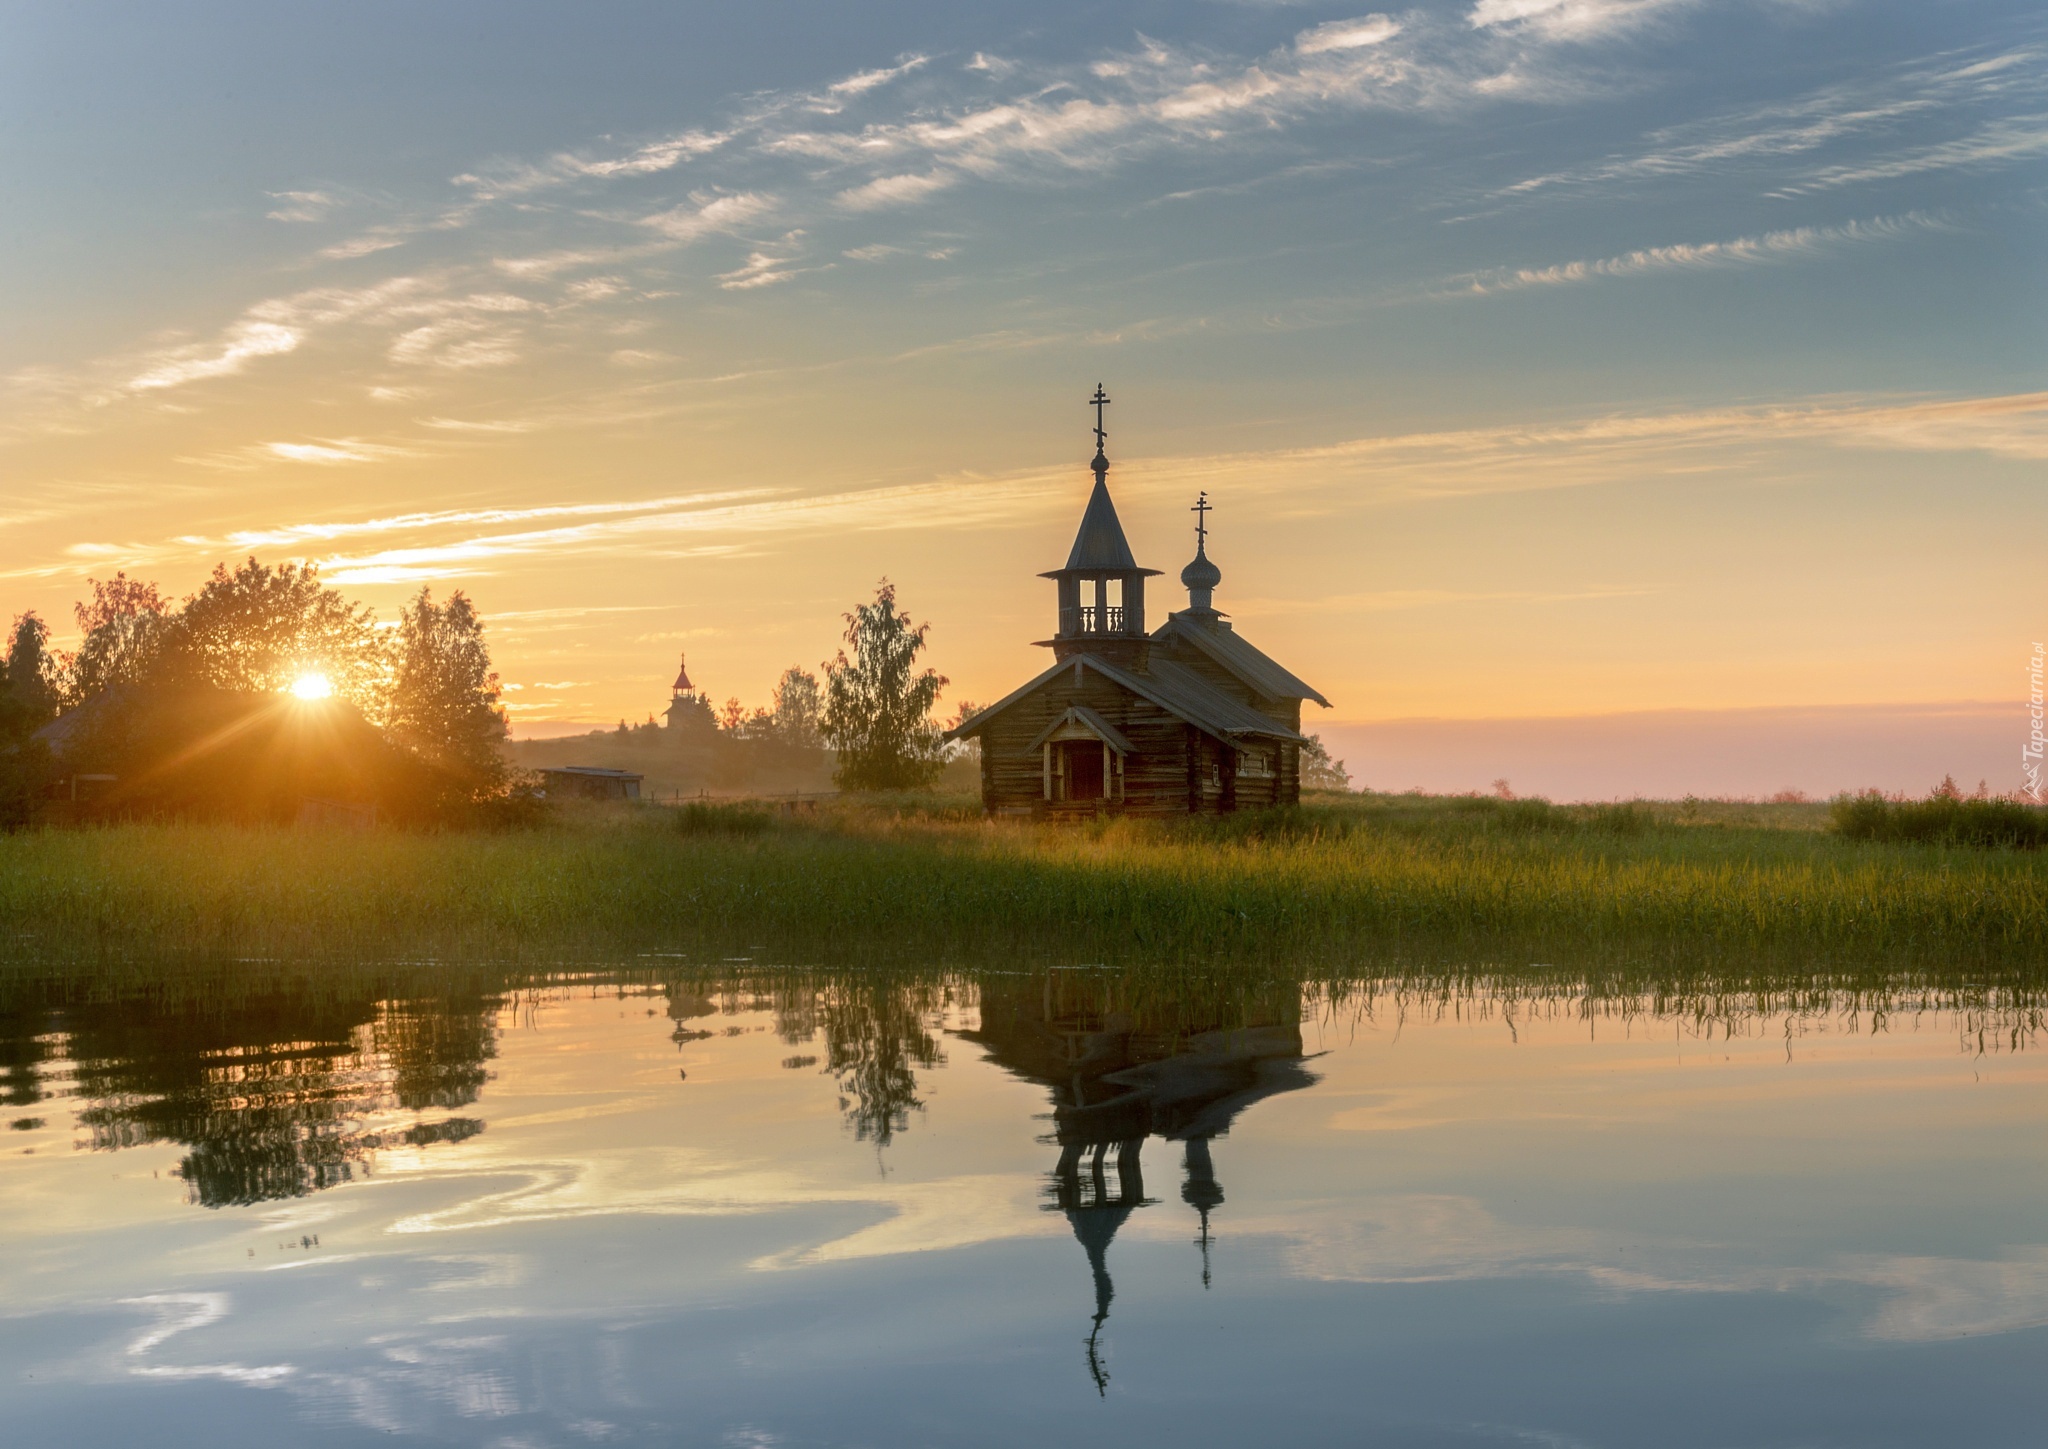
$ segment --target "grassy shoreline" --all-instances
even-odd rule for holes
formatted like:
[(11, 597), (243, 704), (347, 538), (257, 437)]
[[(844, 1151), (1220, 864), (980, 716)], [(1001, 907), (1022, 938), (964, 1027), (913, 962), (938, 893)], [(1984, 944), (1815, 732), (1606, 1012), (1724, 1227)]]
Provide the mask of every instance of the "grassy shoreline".
[(1101, 964), (1169, 972), (1280, 966), (1325, 977), (1420, 966), (1669, 974), (1742, 965), (1849, 973), (1905, 967), (1957, 977), (2048, 967), (2048, 870), (2039, 854), (1848, 841), (1820, 830), (1826, 807), (1675, 805), (1557, 807), (1521, 802), (1369, 797), (1319, 801), (1289, 815), (1174, 827), (1119, 820), (1070, 830), (981, 822), (967, 801), (847, 804), (793, 820), (740, 807), (583, 813), (527, 833), (349, 833), (171, 825), (28, 832), (0, 838), (0, 969), (13, 977), (126, 976), (162, 961), (237, 963), (254, 974), (348, 962), (554, 964), (738, 957), (808, 966)]

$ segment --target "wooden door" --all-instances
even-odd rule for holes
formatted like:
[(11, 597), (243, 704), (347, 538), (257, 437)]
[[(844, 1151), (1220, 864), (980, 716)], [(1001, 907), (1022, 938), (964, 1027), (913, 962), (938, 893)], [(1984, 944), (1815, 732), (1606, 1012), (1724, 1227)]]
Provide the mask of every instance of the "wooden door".
[(1106, 798), (1104, 763), (1105, 749), (1098, 740), (1063, 741), (1059, 747), (1063, 753), (1064, 777), (1066, 788), (1065, 798), (1071, 801), (1092, 801)]

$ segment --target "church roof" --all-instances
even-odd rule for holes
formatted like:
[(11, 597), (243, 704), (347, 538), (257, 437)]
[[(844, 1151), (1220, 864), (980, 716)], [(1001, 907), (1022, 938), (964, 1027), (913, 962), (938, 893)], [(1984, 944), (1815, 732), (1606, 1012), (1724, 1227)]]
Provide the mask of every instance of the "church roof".
[(1142, 676), (1090, 657), (1090, 662), (1108, 677), (1181, 718), (1215, 735), (1258, 735), (1302, 743), (1303, 737), (1286, 725), (1232, 698), (1193, 670), (1164, 659), (1153, 658)]
[(1135, 747), (1122, 732), (1096, 712), (1084, 706), (1075, 705), (1068, 708), (1064, 713), (1049, 724), (1025, 747), (1025, 753), (1037, 752), (1049, 738), (1069, 723), (1080, 723), (1117, 751), (1126, 755), (1135, 753)]
[(1151, 635), (1155, 639), (1171, 639), (1187, 642), (1257, 692), (1271, 699), (1307, 699), (1329, 708), (1328, 699), (1226, 626), (1213, 626), (1184, 612), (1175, 612)]
[(998, 702), (978, 712), (943, 736), (949, 741), (977, 735), (994, 718), (1064, 672), (1077, 666), (1091, 668), (1121, 687), (1219, 739), (1250, 735), (1299, 742), (1304, 738), (1284, 724), (1237, 701), (1186, 667), (1155, 657), (1143, 673), (1127, 670), (1091, 654), (1078, 654), (1061, 661)]
[(1312, 1086), (1319, 1078), (1306, 1067), (1298, 1026), (1273, 1026), (1209, 1032), (1191, 1038), (1181, 1052), (1108, 1075), (1105, 1079), (1146, 1096), (1150, 1130), (1170, 1142), (1224, 1135), (1241, 1112), (1267, 1097)]
[(1136, 572), (1138, 568), (1106, 485), (1106, 476), (1099, 471), (1068, 559), (1061, 572), (1085, 571)]

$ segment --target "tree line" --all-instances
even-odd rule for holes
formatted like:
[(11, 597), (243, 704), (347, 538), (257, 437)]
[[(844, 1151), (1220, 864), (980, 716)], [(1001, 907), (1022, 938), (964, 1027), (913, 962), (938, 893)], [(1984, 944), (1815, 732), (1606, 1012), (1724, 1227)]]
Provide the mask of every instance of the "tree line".
[[(175, 603), (155, 584), (118, 573), (109, 581), (89, 580), (90, 596), (73, 607), (80, 643), (71, 651), (54, 650), (47, 622), (31, 611), (13, 620), (0, 687), (0, 819), (19, 824), (57, 784), (86, 777), (108, 780), (127, 808), (149, 813), (261, 815), (295, 804), (301, 787), (376, 800), (404, 814), (447, 817), (505, 795), (509, 773), (498, 747), (508, 731), (480, 615), (459, 589), (440, 602), (425, 587), (404, 606), (394, 627), (381, 627), (373, 612), (322, 583), (315, 566), (293, 563), (264, 565), (251, 558), (234, 569), (219, 564), (198, 591)], [(62, 715), (66, 725), (54, 746), (45, 727)]]
[[(126, 576), (87, 581), (91, 596), (74, 606), (78, 646), (56, 651), (47, 622), (32, 611), (14, 619), (0, 671), (0, 825), (24, 824), (66, 783), (103, 780), (117, 813), (274, 817), (301, 808), (307, 795), (369, 801), (393, 817), (455, 821), (501, 805), (522, 793), (502, 751), (509, 729), (481, 615), (460, 589), (439, 602), (425, 586), (404, 606), (394, 628), (322, 582), (314, 565), (248, 561), (235, 568), (219, 565), (195, 593), (175, 602), (155, 584)], [(801, 750), (832, 749), (837, 784), (849, 790), (907, 789), (931, 784), (947, 760), (931, 710), (947, 680), (915, 665), (930, 632), (897, 608), (895, 587), (884, 580), (873, 599), (845, 615), (844, 648), (822, 665), (824, 680), (798, 667), (783, 673), (769, 708), (746, 712), (735, 698), (719, 712), (704, 694), (683, 697), (679, 722)]]
[[(849, 791), (886, 791), (924, 788), (935, 782), (951, 756), (932, 711), (948, 680), (930, 668), (918, 669), (917, 658), (928, 646), (929, 624), (917, 624), (898, 607), (895, 584), (883, 578), (873, 600), (843, 615), (842, 647), (821, 666), (823, 678), (795, 665), (782, 672), (768, 705), (748, 710), (736, 696), (717, 707), (708, 692), (683, 693), (671, 704), (673, 726), (681, 737), (718, 735), (747, 744), (801, 751), (830, 750), (834, 757), (833, 782)], [(621, 720), (621, 735), (633, 733)], [(963, 704), (961, 718), (975, 708)], [(650, 719), (644, 730), (659, 731)]]
[[(110, 581), (88, 580), (90, 596), (73, 607), (79, 643), (71, 652), (52, 649), (49, 625), (32, 611), (14, 619), (0, 673), (0, 827), (24, 824), (69, 781), (71, 802), (99, 800), (107, 813), (279, 818), (317, 797), (372, 806), (393, 819), (457, 822), (503, 811), (528, 794), (506, 759), (507, 718), (479, 612), (461, 589), (438, 601), (426, 586), (403, 606), (394, 628), (322, 582), (314, 565), (247, 561), (232, 569), (221, 563), (196, 592), (175, 603), (157, 585), (118, 573)], [(684, 736), (699, 730), (794, 752), (832, 751), (834, 783), (850, 792), (919, 789), (935, 783), (952, 753), (933, 712), (948, 679), (920, 663), (931, 630), (900, 609), (896, 587), (884, 578), (872, 599), (845, 614), (842, 646), (817, 675), (795, 666), (781, 674), (769, 706), (748, 712), (735, 697), (719, 709), (701, 692), (679, 697), (673, 722)], [(1347, 788), (1344, 767), (1312, 738), (1302, 754), (1305, 788)], [(955, 723), (976, 710), (963, 702)]]

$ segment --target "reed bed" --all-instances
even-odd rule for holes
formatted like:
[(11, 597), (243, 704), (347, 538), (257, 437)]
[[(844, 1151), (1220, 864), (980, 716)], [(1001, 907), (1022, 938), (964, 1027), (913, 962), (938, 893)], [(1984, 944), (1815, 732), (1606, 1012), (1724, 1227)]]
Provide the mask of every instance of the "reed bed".
[(32, 832), (0, 838), (0, 967), (18, 978), (85, 973), (112, 983), (175, 959), (267, 974), (355, 964), (494, 962), (545, 971), (578, 963), (670, 960), (777, 962), (808, 966), (1097, 964), (1144, 968), (1165, 980), (1230, 967), (1295, 970), (1331, 979), (1419, 967), (1680, 982), (1688, 970), (1739, 970), (1924, 971), (1957, 980), (2048, 965), (2048, 874), (2038, 853), (1847, 841), (1824, 832), (1825, 806), (1759, 824), (1675, 806), (1564, 808), (1533, 802), (1433, 802), (1383, 798), (1316, 805), (1289, 814), (1174, 827), (1119, 820), (1071, 829), (983, 822), (959, 802), (867, 802), (796, 819), (750, 807), (594, 811), (519, 833), (345, 833), (169, 824)]
[(2002, 849), (2037, 849), (2048, 844), (2048, 811), (2017, 799), (1967, 798), (1955, 792), (1951, 781), (1948, 793), (1938, 792), (1922, 800), (1891, 799), (1875, 791), (1840, 796), (1830, 804), (1831, 827), (1845, 838), (1898, 843), (1909, 842)]

